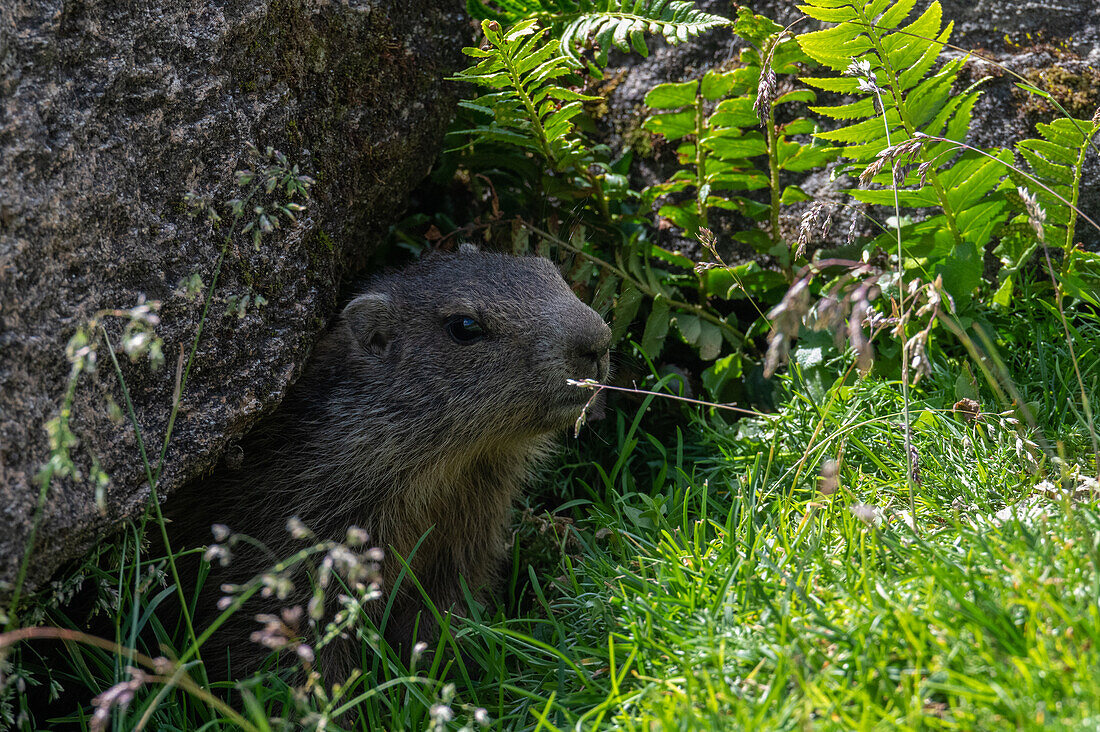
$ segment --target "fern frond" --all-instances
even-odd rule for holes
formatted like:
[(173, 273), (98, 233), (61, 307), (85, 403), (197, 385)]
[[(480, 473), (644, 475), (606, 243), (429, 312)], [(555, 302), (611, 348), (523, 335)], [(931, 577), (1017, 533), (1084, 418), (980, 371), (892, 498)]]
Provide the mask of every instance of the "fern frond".
[[(1004, 266), (1001, 276), (1002, 284), (997, 294), (1004, 305), (1010, 298), (1016, 273), (1033, 255), (1041, 243), (1060, 248), (1063, 252), (1062, 267), (1056, 274), (1067, 293), (1100, 305), (1097, 285), (1100, 281), (1096, 255), (1081, 251), (1076, 245), (1076, 230), (1080, 215), (1077, 209), (1085, 161), (1100, 131), (1100, 122), (1060, 117), (1049, 124), (1039, 123), (1035, 126), (1041, 137), (1020, 141), (1015, 146), (1017, 167), (1030, 171), (1030, 178), (1013, 169), (1003, 185), (1019, 211), (996, 250)], [(1038, 222), (1015, 193), (1016, 187), (1030, 191), (1043, 212), (1044, 219)], [(1041, 238), (1035, 227), (1042, 227)]]
[[(709, 209), (734, 210), (751, 220), (767, 224), (734, 233), (734, 238), (764, 252), (781, 250), (780, 208), (788, 204), (810, 199), (797, 185), (780, 186), (781, 176), (821, 167), (835, 158), (835, 148), (803, 144), (794, 137), (813, 133), (817, 126), (809, 119), (797, 117), (777, 126), (773, 109), (786, 104), (815, 102), (813, 91), (795, 88), (775, 98), (767, 94), (763, 126), (757, 103), (764, 64), (775, 74), (793, 78), (808, 60), (794, 41), (784, 36), (782, 27), (743, 8), (734, 31), (743, 37), (752, 37), (758, 47), (769, 49), (763, 56), (758, 49), (746, 48), (741, 55), (742, 66), (727, 72), (708, 71), (701, 79), (656, 85), (647, 95), (644, 103), (654, 112), (643, 121), (643, 128), (678, 144), (676, 151), (681, 167), (669, 180), (649, 187), (641, 194), (645, 206), (674, 193), (656, 212), (693, 236), (708, 223)], [(752, 191), (770, 190), (770, 204), (762, 203)]]
[(575, 17), (566, 21), (561, 37), (563, 54), (577, 66), (581, 63), (579, 53), (589, 38), (593, 38), (598, 49), (596, 63), (601, 68), (607, 64), (609, 50), (613, 46), (624, 51), (633, 50), (643, 56), (649, 54), (644, 39), (644, 32), (662, 36), (669, 44), (677, 45), (712, 29), (730, 25), (729, 19), (696, 9), (691, 1), (679, 0), (595, 0), (580, 3), (584, 7)]
[(569, 15), (578, 13), (583, 0), (493, 0), (486, 2), (479, 0), (467, 0), (467, 11), (478, 20), (495, 20), (504, 25), (510, 25), (523, 20), (534, 19), (546, 24), (556, 15)]
[(475, 99), (461, 102), (461, 106), (492, 119), (490, 123), (454, 133), (472, 135), (475, 142), (488, 141), (507, 144), (541, 155), (553, 170), (563, 170), (576, 163), (576, 159), (584, 154), (584, 149), (574, 135), (573, 118), (582, 111), (582, 102), (599, 100), (559, 85), (554, 81), (572, 73), (560, 51), (559, 41), (552, 39), (543, 43), (544, 30), (538, 28), (535, 19), (527, 19), (504, 31), (496, 21), (483, 21), (482, 27), (490, 48), (465, 48), (464, 54), (481, 60), (477, 65), (456, 74), (452, 79), (471, 83), (493, 90)]
[(579, 53), (591, 37), (598, 48), (596, 62), (599, 68), (606, 66), (609, 52), (612, 46), (628, 52), (632, 50), (643, 56), (649, 55), (643, 34), (661, 35), (670, 44), (677, 45), (708, 30), (730, 25), (729, 19), (699, 10), (688, 0), (494, 0), (493, 7), (481, 0), (467, 0), (468, 11), (475, 17), (495, 20), (505, 24), (534, 19), (560, 37), (562, 54), (575, 68), (583, 65)]
[[(916, 0), (808, 0), (799, 8), (809, 16), (836, 25), (797, 37), (801, 48), (816, 62), (844, 76), (802, 79), (806, 83), (820, 89), (860, 97), (853, 103), (810, 108), (814, 111), (845, 123), (838, 129), (817, 133), (818, 138), (837, 144), (855, 172), (860, 172), (877, 163), (883, 151), (924, 133), (944, 141), (922, 145), (915, 163), (920, 164), (920, 176), (910, 172), (902, 183), (915, 189), (898, 191), (898, 202), (905, 207), (937, 206), (943, 212), (905, 230), (909, 254), (933, 262), (950, 256), (951, 266), (941, 265), (936, 268), (952, 295), (965, 300), (980, 280), (982, 251), (993, 234), (1007, 202), (998, 189), (1007, 171), (1000, 162), (1011, 162), (1010, 153), (994, 150), (995, 161), (973, 152), (956, 157), (957, 146), (952, 141), (964, 142), (970, 129), (972, 111), (980, 94), (977, 83), (958, 93), (954, 88), (964, 59), (955, 59), (933, 68), (952, 31), (952, 23), (944, 24), (939, 1), (935, 1), (908, 23)], [(852, 196), (866, 203), (893, 205), (893, 190), (854, 190)], [(888, 165), (872, 180), (886, 187), (893, 186), (893, 172)]]
[(1088, 120), (1077, 120), (1062, 118), (1048, 124), (1038, 123), (1036, 128), (1041, 138), (1019, 141), (1015, 147), (1021, 159), (1017, 163), (1024, 162), (1037, 180), (1069, 202), (1069, 206), (1041, 187), (1037, 187), (1013, 171), (1010, 175), (1013, 184), (1032, 189), (1047, 212), (1047, 229), (1045, 237), (1048, 242), (1067, 251), (1074, 245), (1078, 213), (1074, 207), (1078, 205), (1079, 192), (1085, 161), (1090, 149), (1090, 139), (1096, 135), (1100, 126)]

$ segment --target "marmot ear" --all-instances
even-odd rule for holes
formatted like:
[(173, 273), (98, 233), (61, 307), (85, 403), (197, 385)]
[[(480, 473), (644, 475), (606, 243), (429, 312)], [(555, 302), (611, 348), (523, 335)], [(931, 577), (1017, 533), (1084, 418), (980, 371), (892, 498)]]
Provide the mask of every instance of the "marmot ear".
[(343, 310), (343, 317), (352, 335), (363, 350), (377, 356), (382, 356), (387, 352), (395, 334), (394, 302), (389, 295), (382, 293), (365, 293), (352, 300)]

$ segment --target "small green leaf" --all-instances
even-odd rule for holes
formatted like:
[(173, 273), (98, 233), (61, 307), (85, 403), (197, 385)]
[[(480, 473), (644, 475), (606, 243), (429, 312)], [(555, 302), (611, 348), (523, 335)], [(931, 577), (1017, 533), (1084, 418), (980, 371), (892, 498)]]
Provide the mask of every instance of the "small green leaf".
[(711, 137), (704, 141), (705, 147), (724, 159), (756, 157), (767, 153), (767, 144), (760, 132), (751, 132), (739, 137), (722, 136), (718, 137)]
[(726, 400), (726, 386), (742, 377), (743, 370), (741, 354), (734, 353), (719, 359), (702, 373), (701, 378), (703, 385), (713, 400), (721, 402)]
[(678, 329), (684, 341), (691, 345), (697, 345), (702, 329), (702, 322), (698, 316), (680, 313), (676, 315), (674, 319)]
[(670, 307), (666, 298), (659, 295), (654, 298), (650, 314), (647, 320), (640, 346), (643, 352), (651, 359), (657, 359), (662, 349), (668, 332), (670, 321)]
[(883, 14), (879, 21), (880, 25), (885, 28), (896, 28), (910, 13), (915, 5), (915, 0), (900, 0)]
[(937, 424), (937, 418), (935, 413), (928, 409), (924, 409), (913, 418), (912, 427), (915, 430), (924, 432), (934, 430)]
[(783, 206), (798, 202), (806, 201), (812, 198), (799, 187), (795, 185), (787, 185), (784, 189), (781, 195), (780, 202)]
[(749, 7), (739, 6), (737, 10), (737, 18), (734, 22), (732, 30), (738, 36), (747, 40), (760, 47), (764, 47), (768, 38), (782, 30), (782, 27), (773, 20), (765, 16), (753, 13)]
[(811, 134), (815, 132), (818, 127), (817, 123), (812, 120), (805, 118), (798, 118), (781, 126), (780, 130), (785, 135), (794, 135)]
[[(757, 190), (769, 187), (769, 180), (765, 175), (755, 171), (750, 172), (720, 173), (707, 176), (713, 191), (726, 190), (730, 191), (747, 190)], [(712, 167), (717, 166), (708, 166), (708, 170)]]
[(615, 301), (612, 328), (612, 342), (618, 342), (624, 335), (636, 316), (643, 298), (641, 291), (631, 282), (628, 280), (623, 282), (618, 296)]
[(690, 109), (678, 112), (653, 114), (643, 122), (643, 128), (649, 131), (663, 136), (670, 141), (677, 140), (696, 131), (695, 109)]
[(684, 106), (694, 104), (699, 83), (696, 79), (680, 83), (667, 83), (656, 86), (645, 96), (644, 102), (650, 109), (677, 109)]
[(698, 216), (694, 210), (694, 201), (689, 201), (682, 204), (668, 204), (661, 206), (658, 211), (658, 215), (669, 219), (673, 224), (687, 232), (695, 232), (698, 228), (700, 224)]
[(846, 23), (837, 26), (799, 35), (796, 40), (805, 53), (819, 63), (839, 72), (846, 70), (852, 60), (873, 49), (873, 45), (862, 27)]
[(774, 105), (799, 102), (812, 103), (816, 100), (816, 95), (812, 90), (804, 89), (797, 89), (783, 94), (776, 98)]
[[(858, 92), (859, 88), (859, 80), (851, 77), (804, 77), (799, 80), (824, 91), (836, 92), (843, 94), (854, 94)], [(828, 114), (829, 107), (822, 107), (822, 112)]]
[(857, 11), (850, 5), (845, 5), (838, 7), (817, 7), (811, 4), (800, 5), (799, 9), (808, 16), (817, 20), (833, 23), (841, 23), (858, 19)]
[(706, 361), (714, 360), (720, 355), (723, 341), (722, 329), (713, 323), (700, 320), (701, 330), (698, 341), (698, 345), (700, 358)]
[(955, 400), (970, 399), (980, 402), (981, 396), (977, 381), (970, 367), (969, 363), (963, 362), (963, 372), (957, 378), (955, 384)]
[(983, 265), (982, 259), (976, 248), (971, 242), (965, 241), (955, 246), (950, 257), (936, 267), (934, 273), (942, 277), (945, 290), (954, 298), (957, 306), (962, 307), (969, 303), (973, 290), (980, 284)]
[(739, 128), (754, 127), (760, 123), (753, 107), (753, 100), (746, 97), (739, 97), (734, 99), (727, 99), (719, 103), (714, 114), (708, 119), (708, 125), (715, 128)]
[(1008, 275), (1003, 281), (993, 296), (993, 304), (1002, 308), (1008, 308), (1011, 302), (1014, 288), (1013, 275)]
[(650, 253), (654, 256), (668, 263), (681, 268), (693, 271), (695, 263), (693, 260), (686, 256), (677, 252), (670, 251), (654, 244), (650, 249)]
[(710, 101), (714, 101), (726, 96), (737, 82), (737, 76), (734, 72), (721, 73), (710, 69), (703, 77), (701, 84), (701, 93), (704, 98)]
[[(521, 21), (515, 25), (511, 27), (503, 37), (504, 42), (514, 42), (525, 36), (533, 34), (538, 30), (536, 26), (537, 20), (533, 18), (529, 18)], [(490, 21), (483, 21), (482, 26), (483, 30), (488, 38), (492, 32), (489, 28)]]
[(771, 240), (765, 232), (755, 228), (745, 231), (736, 233), (733, 238), (738, 241), (746, 243), (752, 246), (757, 252), (765, 252), (772, 244)]

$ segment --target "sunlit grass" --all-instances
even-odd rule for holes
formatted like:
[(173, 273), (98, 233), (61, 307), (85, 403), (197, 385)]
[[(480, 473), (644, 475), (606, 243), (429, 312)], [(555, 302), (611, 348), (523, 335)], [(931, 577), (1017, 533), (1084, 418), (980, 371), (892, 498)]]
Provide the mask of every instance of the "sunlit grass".
[[(436, 649), (428, 649), (410, 668), (364, 633), (361, 676), (338, 691), (269, 672), (219, 692), (254, 729), (414, 729), (494, 726), (503, 729), (1083, 729), (1100, 727), (1100, 530), (1087, 430), (1074, 409), (1076, 384), (1054, 337), (1020, 348), (1035, 322), (1010, 316), (1000, 325), (1006, 365), (1040, 422), (1040, 435), (1028, 431), (949, 355), (940, 353), (934, 373), (913, 393), (914, 445), (919, 472), (914, 516), (910, 516), (899, 385), (888, 378), (843, 376), (844, 362), (826, 363), (817, 375), (796, 370), (781, 383), (780, 408), (772, 415), (735, 421), (715, 412), (645, 401), (621, 408), (566, 450), (517, 518), (513, 566), (495, 603), (449, 623)], [(162, 559), (136, 550), (138, 537), (126, 535), (112, 570), (84, 569), (117, 599), (110, 612), (117, 643), (170, 657), (185, 655), (178, 618), (164, 616), (161, 603), (173, 594)], [(96, 695), (128, 679), (125, 657), (100, 648), (22, 644), (19, 659), (32, 683), (60, 685), (39, 728), (66, 723), (89, 729)], [(130, 707), (113, 711), (116, 728), (193, 729), (238, 729), (223, 712), (192, 694), (150, 682), (138, 690)], [(1083, 373), (1095, 384), (1100, 331), (1093, 317), (1076, 319)], [(981, 416), (952, 408), (958, 397), (977, 388)], [(820, 477), (828, 462), (837, 464), (835, 480)], [(53, 612), (58, 625), (81, 620)]]

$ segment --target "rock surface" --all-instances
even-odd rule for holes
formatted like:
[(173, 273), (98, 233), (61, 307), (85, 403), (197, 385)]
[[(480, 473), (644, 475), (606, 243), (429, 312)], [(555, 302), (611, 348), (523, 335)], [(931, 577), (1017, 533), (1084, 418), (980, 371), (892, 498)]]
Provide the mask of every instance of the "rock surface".
[[(39, 494), (35, 475), (50, 453), (44, 425), (60, 409), (69, 371), (64, 347), (78, 326), (103, 309), (132, 307), (141, 297), (162, 302), (159, 330), (168, 364), (158, 371), (122, 360), (146, 447), (154, 463), (168, 425), (179, 355), (189, 348), (201, 316), (201, 300), (188, 299), (177, 285), (194, 274), (209, 284), (221, 244), (209, 224), (188, 218), (183, 196), (191, 190), (221, 205), (235, 195), (234, 170), (253, 166), (247, 144), (279, 148), (317, 181), (303, 219), (266, 237), (257, 251), (245, 237), (230, 247), (183, 399), (159, 488), (161, 495), (211, 467), (224, 448), (278, 401), (334, 307), (341, 274), (369, 254), (437, 153), (458, 89), (444, 79), (463, 62), (460, 50), (470, 32), (460, 3), (429, 0), (237, 0), (213, 4), (191, 0), (123, 4), (93, 0), (18, 0), (0, 5), (0, 583), (11, 585), (26, 544)], [(39, 585), (63, 560), (79, 556), (122, 521), (142, 515), (150, 493), (133, 433), (125, 422), (110, 419), (106, 399), (125, 404), (103, 346), (97, 372), (80, 380), (71, 423), (80, 443), (71, 452), (84, 477), (51, 484), (27, 582)], [(110, 476), (105, 511), (98, 511), (88, 476), (93, 454)], [(234, 306), (259, 294), (267, 303), (238, 315)], [(108, 317), (108, 329), (117, 340), (122, 324)]]

